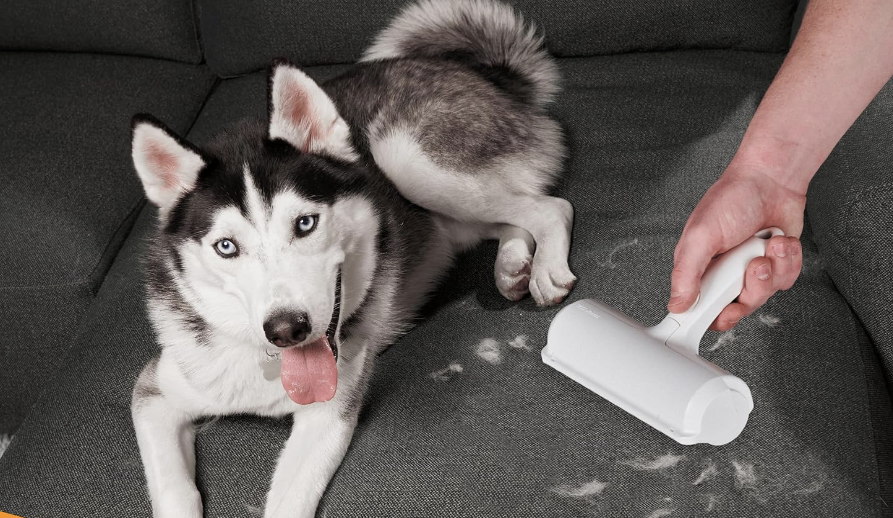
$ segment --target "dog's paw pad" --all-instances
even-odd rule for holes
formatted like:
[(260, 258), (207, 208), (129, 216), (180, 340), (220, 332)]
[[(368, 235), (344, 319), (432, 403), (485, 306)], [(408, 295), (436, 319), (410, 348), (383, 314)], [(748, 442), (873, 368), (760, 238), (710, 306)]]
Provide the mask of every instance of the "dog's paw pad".
[(525, 293), (528, 291), (529, 281), (529, 276), (524, 276), (512, 287), (511, 291), (516, 292), (520, 292)]
[(514, 301), (520, 300), (528, 294), (529, 290), (529, 276), (525, 274), (521, 276), (514, 276), (510, 277), (497, 275), (497, 287), (500, 293), (509, 300)]

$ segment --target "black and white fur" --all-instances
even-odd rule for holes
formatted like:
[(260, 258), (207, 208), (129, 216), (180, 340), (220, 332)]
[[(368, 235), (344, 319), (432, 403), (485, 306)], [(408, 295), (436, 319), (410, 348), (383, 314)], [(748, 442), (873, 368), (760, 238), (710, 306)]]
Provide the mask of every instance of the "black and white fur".
[[(133, 391), (132, 413), (155, 517), (202, 517), (202, 501), (195, 484), (194, 421), (202, 417), (241, 413), (278, 417), (293, 414), (294, 424), (273, 476), (264, 511), (267, 517), (310, 517), (349, 444), (375, 356), (403, 333), (458, 251), (490, 237), (500, 241), (495, 267), (496, 288), (514, 301), (529, 293), (542, 306), (562, 301), (575, 280), (567, 265), (573, 210), (567, 201), (544, 194), (558, 174), (564, 152), (560, 128), (543, 110), (559, 87), (556, 65), (542, 48), (542, 38), (509, 7), (491, 0), (423, 1), (404, 10), (352, 70), (320, 86), (289, 63), (276, 63), (270, 73), (270, 120), (245, 123), (224, 132), (202, 150), (184, 141), (150, 116), (136, 116), (133, 131), (133, 160), (148, 197), (159, 209), (159, 221), (146, 265), (148, 308), (162, 353), (144, 368)], [(280, 383), (275, 348), (264, 326), (273, 315), (301, 315), (308, 328), (297, 348), (326, 334), (337, 350), (338, 389), (332, 401), (302, 406), (291, 401)], [(309, 225), (305, 217), (317, 220), (311, 233), (297, 230)]]

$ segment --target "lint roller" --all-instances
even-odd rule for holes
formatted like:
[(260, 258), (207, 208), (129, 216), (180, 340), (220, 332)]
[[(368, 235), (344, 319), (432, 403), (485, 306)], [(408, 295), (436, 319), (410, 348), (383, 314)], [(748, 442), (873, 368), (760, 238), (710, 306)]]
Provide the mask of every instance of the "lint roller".
[(694, 305), (682, 314), (670, 313), (656, 326), (646, 327), (618, 311), (594, 299), (580, 300), (563, 308), (553, 319), (548, 332), (547, 345), (542, 351), (542, 361), (683, 445), (701, 443), (724, 445), (736, 438), (744, 428), (753, 407), (752, 396), (746, 382), (699, 356), (699, 346), (702, 336), (719, 313), (741, 293), (747, 265), (756, 257), (765, 256), (768, 238), (784, 234), (779, 228), (771, 228), (759, 232), (741, 244), (713, 259), (702, 278), (700, 293)]

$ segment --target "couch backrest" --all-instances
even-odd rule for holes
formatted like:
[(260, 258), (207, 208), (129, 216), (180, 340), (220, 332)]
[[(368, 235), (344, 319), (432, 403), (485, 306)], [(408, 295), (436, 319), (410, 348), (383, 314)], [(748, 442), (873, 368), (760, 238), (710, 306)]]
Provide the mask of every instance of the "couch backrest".
[[(540, 25), (547, 33), (547, 45), (555, 55), (576, 56), (684, 48), (715, 48), (781, 52), (788, 48), (791, 23), (797, 0), (570, 0), (564, 1), (510, 0), (526, 17)], [(286, 57), (301, 65), (354, 62), (376, 34), (407, 0), (260, 0), (249, 2), (238, 0), (200, 0), (199, 17), (207, 63), (217, 74), (227, 77), (261, 69), (276, 57)]]
[(0, 10), (0, 50), (36, 50), (110, 53), (154, 57), (199, 64), (201, 57), (192, 0), (20, 0), (7, 2)]

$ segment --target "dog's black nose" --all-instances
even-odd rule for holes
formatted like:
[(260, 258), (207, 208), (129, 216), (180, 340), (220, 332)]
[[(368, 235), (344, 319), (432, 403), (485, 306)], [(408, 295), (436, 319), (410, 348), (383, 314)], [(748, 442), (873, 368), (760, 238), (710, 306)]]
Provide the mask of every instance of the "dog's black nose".
[(285, 347), (300, 343), (305, 340), (311, 331), (311, 327), (307, 313), (276, 312), (263, 325), (264, 332), (269, 342), (279, 347)]

